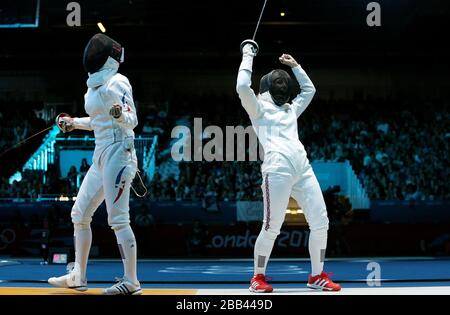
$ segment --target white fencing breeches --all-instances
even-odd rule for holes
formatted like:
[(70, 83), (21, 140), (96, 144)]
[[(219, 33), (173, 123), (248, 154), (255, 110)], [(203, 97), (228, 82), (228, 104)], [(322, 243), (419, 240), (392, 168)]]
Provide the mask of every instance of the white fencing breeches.
[(290, 195), (295, 199), (304, 212), (307, 221), (311, 230), (315, 230), (327, 228), (329, 224), (326, 207), (320, 186), (310, 164), (306, 159), (301, 170), (296, 170), (285, 156), (277, 152), (270, 152), (266, 157), (264, 162), (262, 175), (263, 177), (262, 187), (264, 202), (264, 230), (270, 231), (278, 235), (281, 227), (284, 221), (286, 211)]
[[(279, 233), (285, 219), (286, 210), (289, 202), (289, 197), (292, 196), (303, 210), (311, 231), (311, 235), (315, 235), (317, 231), (327, 231), (329, 222), (325, 204), (320, 186), (308, 161), (305, 155), (303, 165), (300, 171), (294, 167), (288, 159), (280, 153), (276, 152), (270, 152), (265, 158), (262, 170), (263, 181), (262, 186), (264, 206), (264, 213), (263, 226), (255, 244), (255, 274), (261, 273), (264, 274), (274, 243)], [(326, 237), (324, 246), (322, 237), (320, 237), (319, 247), (324, 250), (326, 246)], [(311, 253), (311, 258), (318, 256), (310, 251)], [(323, 255), (318, 254), (321, 261), (323, 261)], [(317, 235), (323, 235), (323, 232), (321, 232)]]
[(92, 219), (94, 213), (104, 199), (105, 200), (108, 216), (108, 224), (115, 230), (123, 227), (129, 225), (130, 221), (129, 216), (129, 202), (131, 182), (134, 178), (137, 168), (137, 160), (134, 148), (127, 150), (121, 141), (108, 146), (102, 150), (95, 150), (93, 162), (82, 183), (71, 213), (72, 220), (75, 225), (89, 225)]

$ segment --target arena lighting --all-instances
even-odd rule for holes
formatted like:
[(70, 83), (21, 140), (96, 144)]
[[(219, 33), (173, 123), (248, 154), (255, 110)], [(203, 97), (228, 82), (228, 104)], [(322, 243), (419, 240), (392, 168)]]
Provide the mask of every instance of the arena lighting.
[(301, 209), (287, 209), (286, 212), (288, 214), (295, 214), (293, 215), (303, 214), (303, 210)]
[(61, 201), (69, 201), (69, 197), (65, 196), (61, 196), (56, 200)]
[(106, 31), (106, 30), (102, 23), (100, 22), (98, 22), (97, 25), (102, 32), (105, 33)]
[(72, 197), (66, 196), (60, 195), (62, 196), (56, 197), (53, 199), (56, 201), (66, 202), (69, 201), (76, 201), (77, 198), (76, 197)]

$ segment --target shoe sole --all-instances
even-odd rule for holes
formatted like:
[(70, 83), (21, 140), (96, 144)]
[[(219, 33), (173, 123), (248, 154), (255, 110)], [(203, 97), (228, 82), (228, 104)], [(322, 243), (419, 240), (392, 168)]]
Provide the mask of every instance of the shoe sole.
[(142, 295), (142, 289), (138, 289), (138, 290), (131, 292), (133, 293), (125, 294), (120, 293), (116, 294), (108, 293), (104, 291), (101, 293), (104, 295), (112, 295), (110, 296), (115, 295)]
[(72, 289), (78, 291), (83, 292), (88, 290), (88, 287), (84, 286), (79, 286), (81, 287), (69, 287), (67, 288)]
[(339, 290), (341, 289), (337, 290), (330, 288), (323, 287), (312, 284), (307, 284), (307, 287), (310, 289), (324, 291), (334, 291), (336, 292), (341, 291)]
[(272, 290), (258, 290), (251, 287), (249, 287), (249, 291), (255, 293), (271, 293), (273, 292), (273, 288)]
[(58, 288), (62, 288), (75, 290), (78, 291), (83, 292), (88, 290), (88, 287), (86, 286), (69, 287), (67, 286), (59, 285), (55, 282), (52, 282), (49, 278), (48, 283)]

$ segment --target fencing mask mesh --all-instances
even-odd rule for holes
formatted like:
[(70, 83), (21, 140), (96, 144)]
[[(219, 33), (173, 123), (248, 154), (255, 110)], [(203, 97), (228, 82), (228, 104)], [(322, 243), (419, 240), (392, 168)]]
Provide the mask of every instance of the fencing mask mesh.
[(292, 92), (293, 88), (292, 84), (292, 80), (289, 74), (285, 71), (281, 69), (276, 69), (265, 75), (261, 78), (260, 82), (260, 86), (259, 93), (261, 94), (265, 92), (269, 91), (270, 94), (275, 104), (279, 106), (289, 102)]
[(101, 33), (98, 33), (91, 38), (85, 48), (83, 58), (83, 64), (86, 71), (92, 74), (98, 71), (105, 63), (110, 56), (117, 61), (122, 62), (122, 58), (123, 50), (121, 45), (117, 42), (106, 35)]

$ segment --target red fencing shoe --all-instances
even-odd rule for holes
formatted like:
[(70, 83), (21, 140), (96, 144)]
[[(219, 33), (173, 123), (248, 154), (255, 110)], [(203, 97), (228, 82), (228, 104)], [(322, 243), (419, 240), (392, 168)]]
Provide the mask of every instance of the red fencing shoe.
[(273, 291), (273, 287), (266, 282), (266, 279), (265, 275), (261, 274), (257, 274), (251, 279), (250, 284), (249, 290), (252, 292), (263, 293), (270, 293)]
[(342, 287), (338, 284), (333, 282), (329, 277), (332, 274), (323, 272), (319, 275), (313, 276), (310, 275), (308, 281), (307, 287), (313, 289), (325, 291), (340, 291)]

